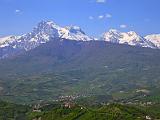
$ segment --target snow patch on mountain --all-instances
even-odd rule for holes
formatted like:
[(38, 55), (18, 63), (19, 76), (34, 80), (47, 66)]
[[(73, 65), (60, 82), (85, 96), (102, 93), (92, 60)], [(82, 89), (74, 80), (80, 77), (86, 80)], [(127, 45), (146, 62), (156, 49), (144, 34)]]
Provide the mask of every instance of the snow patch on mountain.
[(13, 42), (15, 40), (19, 38), (19, 36), (8, 36), (0, 38), (0, 47), (4, 47), (9, 46), (9, 44)]

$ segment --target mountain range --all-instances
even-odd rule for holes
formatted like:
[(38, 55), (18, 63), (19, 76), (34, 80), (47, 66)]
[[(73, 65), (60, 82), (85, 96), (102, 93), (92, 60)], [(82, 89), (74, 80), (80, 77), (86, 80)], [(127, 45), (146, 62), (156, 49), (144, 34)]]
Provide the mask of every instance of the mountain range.
[[(62, 38), (70, 40), (81, 41), (90, 41), (97, 40), (96, 38), (91, 37), (84, 32), (80, 27), (76, 26), (70, 26), (62, 27), (51, 21), (41, 21), (37, 26), (33, 28), (32, 32), (19, 36), (8, 36), (0, 38), (0, 58), (4, 58), (17, 55), (22, 53), (33, 49), (40, 45), (48, 42), (54, 39), (55, 38)], [(101, 38), (97, 39), (100, 41), (105, 41), (116, 44), (125, 44), (133, 46), (146, 47), (156, 49), (160, 49), (160, 34), (147, 35), (146, 37), (143, 37), (137, 34), (136, 32), (132, 31), (125, 33), (126, 32), (121, 32), (117, 30), (113, 29), (112, 29), (107, 32), (105, 32)]]
[[(113, 29), (108, 32), (105, 32), (102, 37), (98, 40), (87, 35), (85, 33), (81, 28), (76, 26), (62, 27), (59, 26), (53, 22), (49, 21), (42, 21), (34, 28), (32, 32), (19, 36), (9, 36), (0, 39), (0, 54), (1, 58), (0, 63), (0, 99), (21, 103), (30, 103), (41, 100), (49, 101), (56, 100), (60, 97), (68, 96), (77, 97), (100, 96), (98, 95), (106, 96), (107, 100), (136, 99), (149, 99), (147, 95), (159, 96), (160, 87), (160, 79), (159, 75), (160, 67), (159, 61), (160, 57), (159, 40), (159, 35), (151, 35), (143, 37), (132, 31), (132, 32), (123, 33)], [(138, 91), (144, 91), (142, 92), (136, 92)]]

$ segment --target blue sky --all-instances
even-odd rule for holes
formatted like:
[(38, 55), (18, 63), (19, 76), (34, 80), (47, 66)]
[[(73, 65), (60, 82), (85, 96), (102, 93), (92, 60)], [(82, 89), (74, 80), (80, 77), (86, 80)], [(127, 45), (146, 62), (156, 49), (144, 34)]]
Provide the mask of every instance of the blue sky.
[(132, 30), (137, 32), (142, 35), (150, 34), (155, 33), (160, 33), (160, 13), (159, 15), (160, 9), (160, 0), (0, 0), (0, 36), (11, 35), (11, 34), (20, 35), (24, 33), (30, 32), (35, 25), (42, 20), (52, 20), (58, 24), (62, 26), (71, 25), (77, 25), (81, 27), (87, 34), (94, 36), (100, 36), (103, 32), (107, 31), (111, 28), (117, 29), (121, 31), (128, 31)]

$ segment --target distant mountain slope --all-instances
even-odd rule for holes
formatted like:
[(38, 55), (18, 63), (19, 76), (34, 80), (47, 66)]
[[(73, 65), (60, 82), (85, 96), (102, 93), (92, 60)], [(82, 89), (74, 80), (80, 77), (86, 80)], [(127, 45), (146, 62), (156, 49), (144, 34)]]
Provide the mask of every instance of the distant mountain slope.
[(26, 100), (26, 101), (42, 99), (49, 100), (55, 99), (59, 96), (64, 95), (98, 95), (100, 94), (111, 95), (114, 93), (118, 93), (121, 91), (125, 92), (130, 91), (130, 97), (140, 93), (134, 92), (138, 89), (146, 89), (150, 91), (153, 89), (159, 89), (159, 83), (160, 79), (159, 76), (160, 66), (159, 62), (160, 56), (160, 50), (156, 50), (148, 48), (134, 47), (126, 45), (122, 45), (109, 43), (104, 41), (88, 41), (84, 42), (80, 41), (74, 41), (62, 39), (54, 39), (49, 42), (38, 47), (26, 53), (13, 57), (9, 59), (5, 59), (0, 61), (0, 81), (1, 92), (0, 92), (4, 99), (12, 99), (21, 101)]
[[(146, 48), (136, 47), (131, 47), (127, 45), (115, 45), (111, 43), (103, 41), (92, 41), (86, 42), (76, 41), (72, 41), (64, 39), (55, 39), (50, 42), (49, 42), (38, 47), (28, 52), (13, 58), (2, 60), (1, 63), (7, 63), (14, 64), (14, 62), (19, 62), (18, 66), (25, 66), (27, 63), (32, 65), (33, 61), (37, 67), (42, 65), (45, 64), (46, 68), (51, 67), (50, 64), (52, 64), (53, 65), (53, 69), (57, 70), (54, 65), (58, 67), (65, 65), (69, 66), (76, 62), (76, 67), (84, 67), (82, 68), (88, 67), (94, 67), (93, 65), (101, 64), (103, 63), (99, 61), (102, 61), (106, 63), (102, 65), (107, 65), (107, 61), (108, 62), (112, 62), (112, 60), (117, 61), (115, 65), (118, 64), (119, 67), (123, 64), (127, 64), (119, 59), (116, 59), (120, 56), (121, 56), (123, 60), (125, 58), (129, 58), (124, 60), (128, 62), (132, 61), (131, 62), (137, 63), (141, 61), (142, 63), (147, 65), (146, 62), (152, 62), (149, 64), (156, 64), (151, 61), (142, 61), (145, 57), (150, 60), (154, 57), (153, 61), (157, 61), (157, 57), (160, 55), (159, 50), (154, 50)], [(129, 56), (138, 60), (139, 61), (137, 61), (127, 57)], [(89, 64), (87, 65), (81, 66), (80, 63), (83, 64)], [(32, 66), (26, 66), (29, 70)], [(92, 65), (90, 66), (90, 63), (97, 63)], [(120, 64), (117, 63), (120, 62)]]

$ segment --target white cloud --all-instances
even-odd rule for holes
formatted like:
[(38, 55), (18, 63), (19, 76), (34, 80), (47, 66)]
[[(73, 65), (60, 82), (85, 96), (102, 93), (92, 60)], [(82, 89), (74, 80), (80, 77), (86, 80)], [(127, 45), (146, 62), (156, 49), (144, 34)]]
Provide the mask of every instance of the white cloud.
[(18, 9), (14, 11), (16, 12), (14, 13), (18, 13), (22, 11)]
[(15, 12), (15, 14), (22, 14), (22, 11), (18, 9), (16, 9)]
[(105, 0), (96, 0), (97, 3), (105, 3), (107, 1)]
[(119, 26), (121, 27), (119, 28), (127, 28), (127, 25), (123, 24)]
[(107, 18), (111, 18), (112, 16), (112, 15), (107, 13), (105, 16)]
[(102, 15), (99, 15), (98, 18), (100, 19), (102, 19), (106, 16)]
[(89, 16), (89, 19), (92, 20), (95, 18), (93, 16)]
[(108, 14), (100, 15), (99, 14), (98, 19), (108, 19), (112, 17), (112, 15), (107, 13)]

